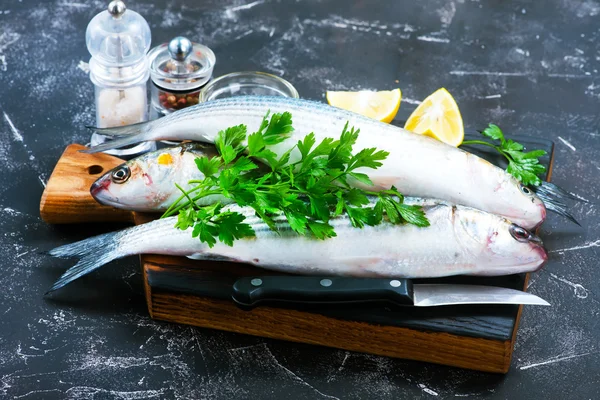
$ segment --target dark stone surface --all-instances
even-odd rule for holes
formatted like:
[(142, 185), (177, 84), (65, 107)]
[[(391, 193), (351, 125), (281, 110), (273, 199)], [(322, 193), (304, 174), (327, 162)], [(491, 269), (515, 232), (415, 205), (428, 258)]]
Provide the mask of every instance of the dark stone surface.
[(148, 319), (136, 257), (116, 262), (68, 287), (52, 300), (43, 299), (43, 293), (68, 265), (36, 252), (115, 228), (111, 226), (48, 226), (39, 219), (38, 206), (43, 186), (64, 147), (71, 142), (87, 143), (89, 135), (82, 126), (93, 122), (93, 86), (78, 64), (89, 59), (83, 35), (88, 22), (106, 3), (99, 1), (0, 1), (0, 235), (0, 257), (0, 397), (33, 399), (246, 398), (350, 399), (379, 398), (596, 398), (600, 373), (599, 293), (600, 219), (599, 215), (600, 141), (598, 109), (600, 102), (600, 3), (590, 0), (538, 2), (514, 1), (257, 1), (246, 6), (237, 1), (135, 1), (127, 4), (147, 18), (153, 31), (153, 46), (181, 33), (212, 47), (217, 55), (216, 75), (239, 70), (257, 69), (282, 74), (297, 87), (303, 98), (322, 99), (326, 89), (374, 89), (403, 88), (404, 101), (398, 119), (406, 118), (419, 100), (441, 86), (448, 88), (459, 103), (466, 126), (475, 130), (495, 121), (507, 132), (547, 138), (557, 143), (553, 182), (594, 202), (575, 204), (573, 210), (582, 222), (582, 229), (551, 215), (541, 230), (551, 257), (546, 269), (532, 276), (530, 291), (553, 303), (551, 308), (524, 307), (512, 368), (506, 377), (161, 323)]

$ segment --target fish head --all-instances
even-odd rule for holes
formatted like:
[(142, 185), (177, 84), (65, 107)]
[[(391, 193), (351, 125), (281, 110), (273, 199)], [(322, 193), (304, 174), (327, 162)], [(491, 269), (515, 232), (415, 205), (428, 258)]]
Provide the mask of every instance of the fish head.
[(509, 205), (508, 208), (502, 215), (518, 225), (528, 229), (534, 229), (540, 226), (546, 218), (546, 208), (543, 202), (532, 189), (524, 185), (512, 176), (508, 176), (495, 190), (495, 195), (501, 199), (505, 199), (504, 203)]
[(207, 154), (199, 152), (197, 146), (191, 152), (190, 145), (186, 147), (183, 145), (147, 153), (124, 163), (109, 171), (92, 184), (90, 192), (94, 199), (101, 204), (134, 211), (157, 211), (164, 208), (165, 203), (180, 193), (174, 184), (184, 185), (192, 178), (198, 178), (199, 171), (195, 165), (194, 159), (199, 156), (211, 154), (210, 150)]
[[(548, 258), (547, 253), (540, 238), (530, 231), (502, 217), (473, 210), (473, 212), (482, 214), (461, 218), (460, 234), (468, 239), (463, 239), (463, 248), (477, 259), (476, 268), (481, 268), (480, 272), (474, 272), (479, 275), (505, 275), (539, 270), (544, 266)], [(489, 220), (485, 223), (483, 219)]]

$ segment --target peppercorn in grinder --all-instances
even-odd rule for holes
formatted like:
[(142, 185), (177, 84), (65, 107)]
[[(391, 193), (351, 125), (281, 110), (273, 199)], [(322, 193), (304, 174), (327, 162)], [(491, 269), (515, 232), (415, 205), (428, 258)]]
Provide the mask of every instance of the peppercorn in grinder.
[(215, 63), (215, 55), (211, 49), (201, 44), (192, 42), (186, 38), (180, 36), (174, 38), (168, 43), (164, 43), (152, 49), (148, 54), (152, 82), (151, 89), (151, 118), (158, 118), (177, 110), (198, 104), (201, 89), (211, 78)]

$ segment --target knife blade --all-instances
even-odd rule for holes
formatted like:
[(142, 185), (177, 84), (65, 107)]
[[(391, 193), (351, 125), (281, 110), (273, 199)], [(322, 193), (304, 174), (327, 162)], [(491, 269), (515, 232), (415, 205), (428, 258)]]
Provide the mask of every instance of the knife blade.
[(235, 303), (246, 310), (265, 303), (337, 304), (344, 303), (389, 302), (405, 306), (427, 307), (472, 304), (521, 304), (550, 306), (548, 302), (532, 294), (508, 288), (477, 285), (451, 284), (415, 284), (409, 279), (358, 278), (350, 277), (315, 277), (293, 276), (258, 276), (240, 278), (233, 285), (232, 297)]

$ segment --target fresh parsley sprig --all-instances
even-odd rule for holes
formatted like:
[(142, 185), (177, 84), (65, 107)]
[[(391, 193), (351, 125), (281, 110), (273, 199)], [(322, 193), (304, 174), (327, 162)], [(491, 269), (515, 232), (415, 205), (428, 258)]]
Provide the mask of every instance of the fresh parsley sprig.
[(542, 182), (538, 175), (546, 173), (546, 167), (539, 162), (539, 158), (547, 154), (545, 150), (534, 150), (527, 152), (523, 151), (524, 147), (523, 145), (510, 139), (506, 139), (502, 131), (497, 125), (491, 124), (481, 133), (485, 136), (500, 143), (498, 145), (484, 141), (474, 140), (463, 141), (462, 145), (476, 144), (477, 145), (483, 145), (494, 148), (508, 160), (508, 165), (506, 171), (517, 179), (524, 185), (532, 185), (539, 186)]
[[(376, 192), (355, 188), (350, 184), (357, 182), (365, 186), (373, 185), (368, 175), (356, 170), (362, 168), (377, 169), (388, 156), (387, 152), (371, 148), (364, 149), (353, 155), (352, 151), (360, 131), (345, 126), (338, 140), (328, 137), (317, 143), (313, 132), (292, 146), (279, 157), (270, 147), (281, 143), (288, 138), (293, 130), (291, 114), (287, 113), (266, 115), (257, 131), (247, 136), (246, 125), (234, 126), (220, 132), (215, 142), (219, 156), (211, 158), (196, 158), (196, 165), (205, 178), (191, 182), (195, 186), (184, 192), (177, 201), (164, 213), (163, 218), (178, 213), (177, 229), (193, 228), (192, 235), (212, 247), (216, 244), (216, 238), (230, 247), (236, 239), (255, 236), (255, 233), (242, 214), (234, 211), (222, 211), (221, 204), (203, 207), (196, 205), (199, 199), (212, 195), (223, 195), (239, 205), (252, 207), (257, 215), (273, 230), (277, 232), (278, 227), (274, 220), (275, 216), (284, 215), (290, 228), (300, 235), (311, 235), (321, 240), (336, 236), (334, 227), (329, 223), (331, 219), (346, 212), (354, 227), (360, 228), (379, 224), (385, 219), (395, 224), (408, 223), (420, 226), (429, 226), (428, 221), (421, 207), (403, 204), (404, 198), (393, 186), (390, 190)], [(260, 167), (252, 159), (261, 159), (264, 166)], [(374, 196), (377, 200), (373, 205), (368, 196)]]

